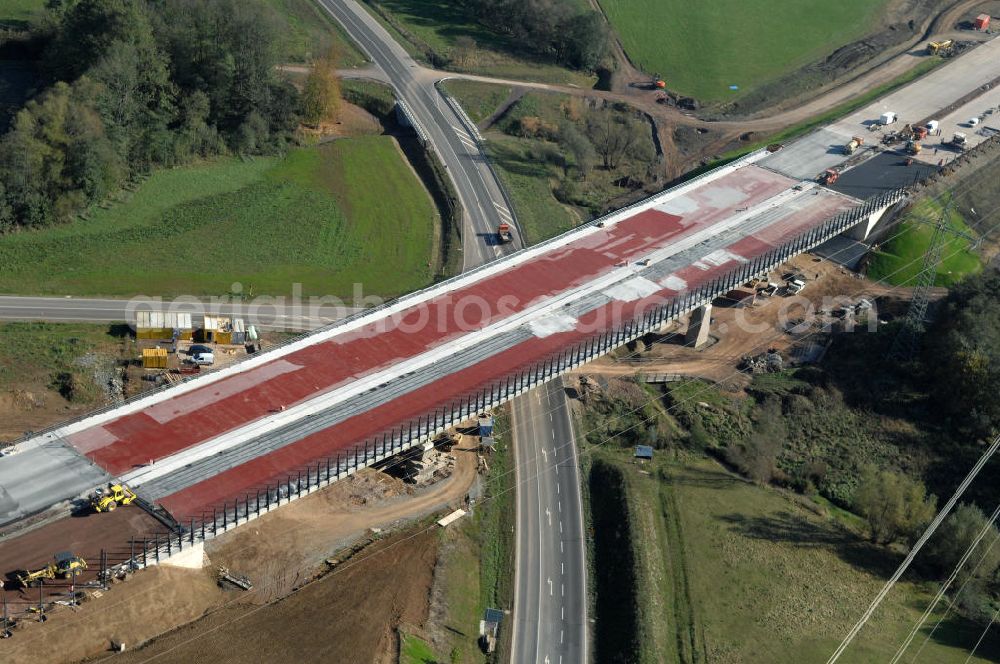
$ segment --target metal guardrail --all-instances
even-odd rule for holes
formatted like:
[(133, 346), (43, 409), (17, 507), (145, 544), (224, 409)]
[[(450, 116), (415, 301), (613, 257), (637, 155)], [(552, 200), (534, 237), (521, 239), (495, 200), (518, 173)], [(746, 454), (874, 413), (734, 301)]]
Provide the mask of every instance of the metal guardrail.
[(410, 127), (413, 128), (422, 144), (425, 147), (431, 143), (428, 135), (406, 102), (400, 98), (396, 96), (396, 108), (403, 113)]
[(486, 149), (485, 142), (476, 124), (472, 120), (458, 101), (440, 85), (446, 78), (435, 83), (435, 88), (456, 114), (468, 131), (485, 163), (490, 170), (504, 200), (505, 205), (514, 226), (523, 244), (524, 233), (517, 217), (516, 209), (513, 203), (513, 198)]
[(895, 204), (905, 197), (906, 191), (901, 189), (871, 199), (858, 207), (840, 214), (750, 261), (739, 265), (692, 291), (680, 294), (603, 333), (594, 336), (543, 360), (525, 366), (464, 397), (444, 403), (425, 416), (397, 425), (374, 438), (356, 443), (350, 450), (317, 460), (286, 475), (284, 479), (273, 481), (244, 494), (243, 498), (224, 502), (197, 518), (188, 517), (166, 536), (143, 539), (140, 552), (111, 569), (113, 573), (123, 573), (159, 562), (294, 500), (420, 444), (486, 410), (497, 407), (525, 392), (662, 327), (667, 322), (706, 304), (752, 278), (768, 272), (794, 256), (822, 243), (867, 219), (871, 214)]

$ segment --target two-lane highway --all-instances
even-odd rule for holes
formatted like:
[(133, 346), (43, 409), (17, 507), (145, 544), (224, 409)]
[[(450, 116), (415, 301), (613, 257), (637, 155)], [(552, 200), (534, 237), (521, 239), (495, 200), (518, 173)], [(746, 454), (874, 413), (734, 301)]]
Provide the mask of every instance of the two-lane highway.
[(137, 311), (164, 311), (189, 313), (198, 318), (206, 314), (243, 317), (249, 323), (266, 330), (301, 331), (312, 330), (357, 312), (357, 308), (324, 303), (319, 305), (292, 303), (287, 304), (272, 298), (242, 303), (205, 302), (191, 298), (175, 301), (158, 298), (108, 299), (94, 298), (16, 296), (0, 295), (0, 320), (13, 321), (40, 321), (70, 323), (135, 323)]
[(496, 229), (501, 221), (510, 221), (511, 217), (495, 175), (462, 120), (437, 90), (434, 84), (440, 75), (423, 68), (392, 38), (379, 22), (354, 0), (317, 0), (343, 27), (379, 68), (383, 70), (397, 94), (410, 108), (451, 177), (464, 211), (463, 245), (465, 268), (474, 267), (522, 246), (518, 237), (512, 245), (497, 246), (493, 240)]
[(587, 661), (586, 572), (583, 549), (583, 526), (578, 465), (570, 410), (561, 380), (554, 380), (520, 397), (513, 402), (513, 437), (518, 488), (517, 505), (516, 575), (512, 661), (518, 664), (579, 664)]

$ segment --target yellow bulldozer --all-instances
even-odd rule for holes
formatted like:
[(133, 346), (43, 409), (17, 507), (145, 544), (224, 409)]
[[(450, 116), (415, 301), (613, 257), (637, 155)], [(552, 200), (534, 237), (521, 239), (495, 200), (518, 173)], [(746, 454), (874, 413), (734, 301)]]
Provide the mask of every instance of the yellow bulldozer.
[(68, 579), (86, 570), (88, 565), (84, 559), (67, 551), (55, 554), (53, 562), (34, 570), (23, 570), (15, 573), (17, 580), (23, 588), (27, 588), (47, 580), (52, 580), (58, 578)]
[(126, 486), (122, 484), (109, 484), (108, 489), (98, 488), (91, 498), (91, 505), (96, 513), (110, 512), (116, 509), (120, 505), (128, 505), (135, 501), (137, 497), (135, 493)]

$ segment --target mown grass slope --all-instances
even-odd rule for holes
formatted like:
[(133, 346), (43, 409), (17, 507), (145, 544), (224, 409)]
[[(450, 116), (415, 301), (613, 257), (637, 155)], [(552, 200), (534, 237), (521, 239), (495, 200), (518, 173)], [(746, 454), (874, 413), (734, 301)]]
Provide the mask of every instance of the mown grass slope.
[[(943, 211), (943, 201), (936, 199), (926, 199), (916, 205), (893, 232), (890, 240), (873, 253), (868, 269), (868, 277), (894, 285), (912, 286), (923, 265), (924, 257), (930, 248), (935, 226)], [(947, 226), (952, 232), (946, 233), (940, 261), (936, 267), (935, 284), (941, 286), (951, 286), (970, 274), (976, 274), (982, 270), (982, 263), (972, 248), (976, 234), (968, 225), (960, 212), (953, 207), (948, 211)]]
[(264, 0), (282, 18), (283, 24), (278, 39), (284, 58), (291, 62), (309, 62), (324, 52), (331, 46), (335, 46), (340, 56), (340, 67), (355, 67), (365, 62), (365, 58), (330, 15), (314, 0)]
[(45, 4), (44, 0), (0, 0), (0, 27), (9, 27), (18, 29), (26, 27), (31, 19), (42, 13), (44, 10)]
[[(662, 75), (670, 89), (708, 101), (725, 100), (807, 64), (864, 35), (886, 0), (842, 0), (838, 2), (813, 3), (796, 0), (771, 0), (752, 2), (744, 0), (714, 0), (710, 2), (692, 2), (685, 0), (601, 0), (600, 4), (619, 35), (630, 59), (642, 70)], [(736, 93), (729, 89), (730, 84), (740, 86)]]
[(372, 136), (340, 140), (318, 147), (293, 150), (284, 159), (220, 160), (207, 164), (157, 172), (127, 200), (63, 226), (0, 237), (0, 292), (25, 294), (202, 296), (227, 294), (235, 281), (252, 294), (291, 294), (293, 283), (302, 283), (303, 294), (351, 297), (354, 283), (362, 283), (366, 294), (398, 295), (430, 282), (438, 217), (430, 197), (390, 137)]

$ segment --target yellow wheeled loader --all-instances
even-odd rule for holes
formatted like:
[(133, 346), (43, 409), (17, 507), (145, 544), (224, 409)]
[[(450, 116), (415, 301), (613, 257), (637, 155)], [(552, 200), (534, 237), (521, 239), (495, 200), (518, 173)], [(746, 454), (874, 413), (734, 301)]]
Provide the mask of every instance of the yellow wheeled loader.
[(138, 496), (126, 486), (122, 484), (109, 484), (108, 489), (100, 488), (97, 489), (91, 499), (91, 504), (95, 512), (109, 512), (114, 510), (120, 505), (128, 505), (135, 501)]

